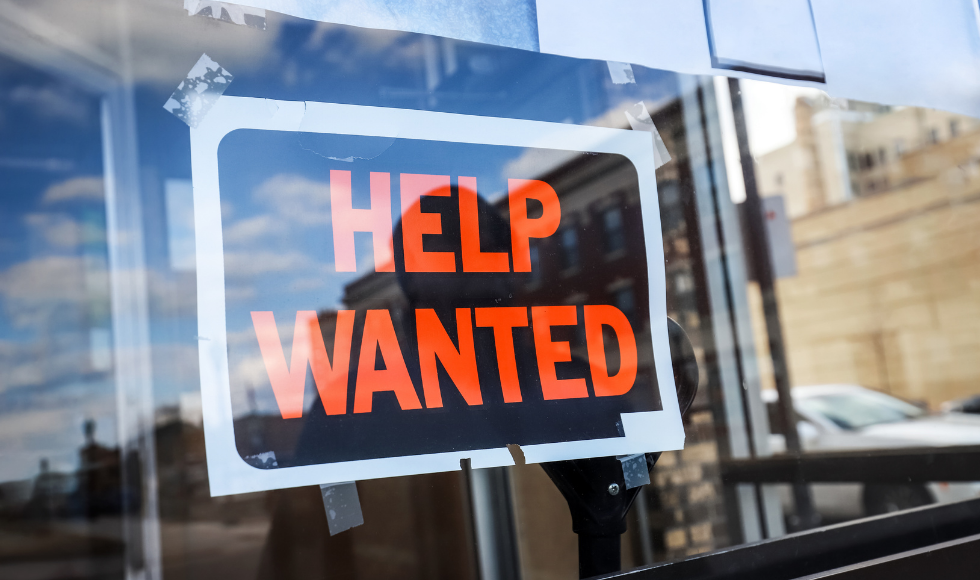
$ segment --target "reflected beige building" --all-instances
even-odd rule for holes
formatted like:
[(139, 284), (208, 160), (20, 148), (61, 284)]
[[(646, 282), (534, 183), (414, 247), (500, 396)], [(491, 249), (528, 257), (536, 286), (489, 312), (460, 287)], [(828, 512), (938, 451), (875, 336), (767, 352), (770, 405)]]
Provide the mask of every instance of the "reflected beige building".
[[(827, 101), (799, 99), (796, 109), (797, 140), (757, 159), (760, 192), (763, 196), (784, 195), (791, 222), (799, 275), (778, 281), (777, 286), (793, 384), (855, 383), (938, 406), (941, 402), (980, 393), (980, 326), (980, 189), (980, 121), (951, 113), (915, 108), (888, 108), (852, 103), (844, 108), (831, 106)], [(764, 328), (757, 299), (752, 305), (759, 332)], [(756, 345), (765, 353), (764, 338)]]

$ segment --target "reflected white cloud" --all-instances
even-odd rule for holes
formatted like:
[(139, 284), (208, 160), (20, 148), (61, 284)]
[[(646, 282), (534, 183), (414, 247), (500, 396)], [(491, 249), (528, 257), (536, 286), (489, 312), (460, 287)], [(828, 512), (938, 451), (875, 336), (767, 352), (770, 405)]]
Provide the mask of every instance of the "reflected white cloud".
[(34, 351), (39, 350), (39, 345), (28, 345), (20, 342), (6, 341), (0, 341), (0, 364), (5, 371), (0, 378), (0, 393), (8, 389), (23, 386), (40, 385), (44, 380), (44, 373), (42, 367), (34, 357)]
[(26, 388), (32, 389), (28, 394), (32, 406), (55, 391), (64, 391), (58, 382), (73, 380), (80, 376), (90, 375), (94, 372), (89, 345), (90, 332), (77, 331), (64, 331), (57, 335), (47, 333), (30, 342), (0, 341), (0, 367), (5, 371), (0, 377), (0, 393), (10, 393), (17, 389)]
[[(147, 285), (151, 310), (155, 316), (193, 316), (196, 312), (196, 280), (194, 276), (184, 273), (169, 274), (150, 269), (147, 273), (148, 281)], [(118, 275), (133, 275), (122, 272)]]
[(246, 357), (239, 361), (230, 371), (232, 384), (257, 386), (268, 381), (268, 375), (262, 356)]
[(260, 241), (269, 236), (283, 233), (286, 229), (280, 220), (270, 215), (263, 215), (238, 221), (223, 229), (223, 240), (226, 246), (246, 245), (251, 243)]
[(303, 292), (320, 289), (325, 286), (325, 280), (321, 277), (309, 277), (305, 278), (297, 278), (290, 283), (288, 288), (292, 292)]
[(90, 201), (104, 203), (105, 195), (102, 177), (84, 176), (69, 179), (55, 184), (48, 187), (42, 197), (43, 204), (49, 204), (66, 201)]
[(78, 125), (85, 124), (89, 119), (92, 112), (87, 100), (79, 98), (77, 94), (63, 85), (42, 86), (18, 85), (6, 95), (10, 102), (30, 109), (38, 118), (59, 121), (67, 121)]
[(254, 192), (255, 199), (265, 204), (282, 217), (294, 223), (308, 226), (329, 224), (331, 219), (330, 210), (330, 189), (327, 183), (312, 180), (300, 175), (290, 174), (278, 174), (259, 185)]
[(153, 364), (157, 383), (162, 386), (181, 391), (194, 391), (198, 389), (200, 384), (199, 370), (199, 350), (197, 344), (187, 343), (155, 343), (151, 351)]
[[(268, 374), (258, 344), (254, 329), (249, 326), (240, 330), (227, 332), (227, 342), (233, 353), (229, 361), (230, 383), (238, 387), (232, 389), (233, 408), (240, 412), (244, 411), (275, 412), (277, 408), (271, 391), (268, 387)], [(277, 316), (276, 325), (280, 340), (287, 352), (291, 347), (295, 326), (295, 317)]]
[(16, 327), (39, 326), (52, 319), (55, 310), (65, 304), (78, 305), (86, 301), (89, 293), (86, 283), (97, 277), (103, 280), (93, 286), (106, 288), (104, 271), (86, 271), (86, 265), (82, 257), (68, 256), (48, 256), (15, 264), (0, 274), (0, 294), (4, 299), (5, 310)]
[(298, 252), (291, 252), (279, 253), (271, 251), (256, 251), (251, 252), (225, 252), (225, 274), (227, 278), (237, 278), (252, 277), (266, 274), (290, 272), (297, 271), (310, 266), (312, 262), (308, 257)]
[(41, 237), (49, 245), (61, 249), (73, 249), (81, 243), (81, 228), (77, 221), (65, 214), (32, 213), (24, 216), (25, 223)]
[(235, 302), (240, 302), (252, 299), (256, 296), (256, 289), (252, 286), (247, 286), (227, 285), (225, 289), (225, 295), (226, 301), (230, 303)]

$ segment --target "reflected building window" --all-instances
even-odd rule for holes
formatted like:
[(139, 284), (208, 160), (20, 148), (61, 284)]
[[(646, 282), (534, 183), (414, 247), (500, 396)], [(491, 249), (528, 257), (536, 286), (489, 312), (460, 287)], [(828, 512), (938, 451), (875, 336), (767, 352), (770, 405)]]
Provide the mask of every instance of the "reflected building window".
[(563, 230), (560, 235), (561, 254), (562, 266), (563, 270), (570, 270), (579, 267), (579, 245), (578, 232), (572, 226)]
[(675, 285), (675, 291), (678, 293), (685, 293), (693, 291), (694, 287), (694, 282), (692, 276), (688, 273), (679, 273), (674, 277)]
[(636, 326), (636, 312), (634, 292), (632, 286), (627, 286), (613, 291), (613, 300), (616, 307), (626, 315), (632, 325)]
[[(565, 303), (574, 306), (576, 310), (577, 319), (580, 321), (584, 320), (584, 307), (588, 300), (588, 296), (583, 293), (576, 293), (566, 298)], [(587, 344), (587, 338), (584, 324), (576, 324), (571, 338), (570, 344), (573, 349), (584, 349)], [(581, 352), (584, 354), (584, 350)]]
[(860, 161), (860, 169), (864, 170), (872, 168), (875, 166), (875, 161), (874, 156), (870, 153), (866, 153), (861, 156)]
[(660, 200), (661, 214), (661, 220), (664, 231), (671, 231), (684, 227), (685, 220), (683, 208), (680, 199), (680, 187), (678, 181), (674, 179), (666, 179), (657, 183)]
[(625, 239), (623, 229), (622, 211), (618, 207), (614, 207), (607, 210), (603, 213), (603, 227), (604, 249), (606, 254), (611, 254), (625, 248)]
[(531, 271), (528, 278), (528, 284), (532, 286), (536, 286), (540, 284), (543, 278), (541, 268), (540, 250), (538, 246), (532, 244), (529, 249), (530, 253)]

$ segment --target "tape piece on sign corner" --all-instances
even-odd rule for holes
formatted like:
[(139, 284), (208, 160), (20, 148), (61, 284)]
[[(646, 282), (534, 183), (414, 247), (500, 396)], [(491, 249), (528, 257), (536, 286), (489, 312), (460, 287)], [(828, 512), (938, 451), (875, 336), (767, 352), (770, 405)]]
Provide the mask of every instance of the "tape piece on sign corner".
[(613, 61), (606, 61), (613, 84), (635, 84), (635, 77), (631, 66), (629, 63), (625, 63)]
[(343, 483), (320, 485), (321, 494), (328, 524), (329, 532), (331, 536), (363, 524), (363, 516), (355, 481)]
[(630, 107), (624, 112), (630, 125), (633, 130), (650, 132), (653, 136), (654, 146), (655, 168), (659, 168), (672, 159), (654, 123), (644, 102), (641, 101)]
[(193, 128), (197, 127), (232, 81), (234, 77), (205, 53), (200, 58), (164, 105), (163, 108), (177, 117)]
[(228, 2), (209, 0), (184, 0), (184, 7), (191, 16), (208, 16), (214, 19), (262, 30), (266, 30), (266, 13), (265, 9), (243, 6)]
[(635, 455), (620, 456), (616, 457), (621, 461), (626, 489), (630, 489), (651, 483), (645, 454), (633, 454)]

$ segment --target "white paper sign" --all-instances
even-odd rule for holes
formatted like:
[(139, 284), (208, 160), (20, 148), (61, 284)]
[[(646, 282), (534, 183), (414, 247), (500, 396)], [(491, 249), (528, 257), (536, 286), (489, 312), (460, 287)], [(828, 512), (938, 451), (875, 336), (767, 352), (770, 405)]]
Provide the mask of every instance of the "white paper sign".
[[(222, 96), (198, 127), (191, 129), (202, 405), (211, 493), (216, 495), (460, 469), (460, 459), (470, 458), (474, 469), (515, 464), (506, 445), (519, 444), (528, 463), (679, 449), (684, 441), (667, 339), (664, 262), (652, 140), (646, 132), (410, 110)], [(619, 255), (630, 255), (633, 296), (626, 302), (607, 292), (604, 269), (572, 279), (576, 268), (603, 268), (601, 259), (559, 265), (545, 249), (589, 233), (583, 221), (573, 219), (570, 199), (597, 191), (560, 176), (571, 166), (591, 175), (590, 163), (618, 171), (622, 200), (604, 210), (620, 212), (602, 223), (625, 228), (614, 240)], [(577, 279), (596, 284), (579, 303), (569, 304), (557, 293)]]

